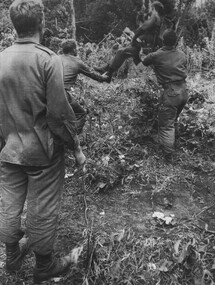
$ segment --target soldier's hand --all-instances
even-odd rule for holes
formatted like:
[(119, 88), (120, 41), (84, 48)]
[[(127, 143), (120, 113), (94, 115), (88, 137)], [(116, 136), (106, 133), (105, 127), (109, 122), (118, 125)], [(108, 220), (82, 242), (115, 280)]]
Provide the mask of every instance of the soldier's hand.
[(74, 152), (74, 154), (77, 166), (84, 166), (84, 165), (86, 162), (86, 158), (81, 148), (82, 147), (78, 147)]
[(111, 77), (109, 75), (103, 74), (102, 77), (104, 82), (110, 83), (111, 81)]

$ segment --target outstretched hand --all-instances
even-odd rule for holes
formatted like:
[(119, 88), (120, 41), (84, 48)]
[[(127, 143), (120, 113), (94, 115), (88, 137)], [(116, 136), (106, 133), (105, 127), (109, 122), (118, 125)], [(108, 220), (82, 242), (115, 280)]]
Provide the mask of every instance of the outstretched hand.
[(110, 83), (111, 81), (111, 77), (105, 73), (105, 74), (102, 75), (104, 83), (105, 82)]

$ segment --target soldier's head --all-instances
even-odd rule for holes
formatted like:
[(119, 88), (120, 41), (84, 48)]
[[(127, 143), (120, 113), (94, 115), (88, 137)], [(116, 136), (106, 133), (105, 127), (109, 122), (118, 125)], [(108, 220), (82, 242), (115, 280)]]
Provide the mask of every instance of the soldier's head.
[(164, 45), (169, 46), (175, 46), (177, 42), (177, 37), (176, 32), (171, 29), (166, 29), (163, 34), (163, 41)]
[(151, 7), (153, 7), (151, 8), (157, 11), (157, 12), (160, 16), (163, 15), (164, 15), (164, 7), (162, 3), (158, 1), (155, 1), (153, 2)]
[(11, 5), (9, 10), (10, 14), (10, 18), (19, 38), (27, 37), (31, 37), (38, 33), (42, 35), (44, 27), (44, 7), (41, 0), (15, 0)]
[(61, 45), (63, 54), (71, 54), (75, 56), (77, 55), (77, 44), (75, 40), (73, 39), (67, 39), (63, 41)]

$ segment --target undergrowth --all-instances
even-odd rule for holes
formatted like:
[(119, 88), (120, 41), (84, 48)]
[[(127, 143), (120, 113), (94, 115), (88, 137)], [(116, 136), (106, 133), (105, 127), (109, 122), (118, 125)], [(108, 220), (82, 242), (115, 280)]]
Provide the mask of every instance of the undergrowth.
[[(158, 98), (161, 91), (149, 71), (143, 70), (144, 76), (137, 77), (137, 70), (129, 68), (128, 79), (121, 81), (115, 79), (113, 84), (100, 84), (82, 77), (73, 91), (77, 99), (88, 112), (88, 119), (80, 141), (88, 159), (86, 173), (74, 173), (72, 154), (68, 151), (66, 155), (66, 174), (63, 200), (56, 245), (58, 255), (62, 255), (73, 247), (84, 248), (77, 256), (78, 262), (72, 266), (70, 273), (65, 278), (57, 279), (53, 283), (73, 285), (113, 285), (117, 284), (136, 285), (142, 284), (155, 285), (211, 285), (215, 283), (214, 240), (214, 231), (207, 222), (200, 223), (199, 218), (212, 208), (214, 201), (214, 162), (215, 158), (214, 143), (215, 139), (214, 82), (214, 71), (203, 74), (191, 74), (188, 79), (189, 101), (180, 117), (179, 124), (180, 136), (177, 140), (177, 149), (174, 164), (167, 165), (156, 143)], [(23, 269), (18, 275), (8, 276), (4, 270), (5, 251), (0, 245), (0, 281), (2, 285), (10, 284), (27, 285), (32, 284), (32, 268), (34, 260), (32, 255), (28, 256)], [(156, 210), (169, 215), (174, 213), (173, 223), (168, 224), (152, 216)], [(95, 55), (93, 49), (88, 58), (92, 66)], [(181, 198), (179, 191), (184, 193), (184, 200), (175, 206), (176, 200)], [(207, 197), (202, 192), (208, 192)], [(125, 203), (130, 206), (125, 209)], [(204, 175), (203, 183), (200, 181)]]
[[(206, 173), (213, 179), (214, 167), (214, 133), (213, 129), (214, 123), (213, 97), (214, 85), (210, 82), (211, 77), (202, 79), (200, 75), (188, 79), (190, 94), (189, 101), (179, 121), (179, 127), (181, 135), (177, 142), (177, 163), (175, 167), (165, 165), (162, 156), (153, 140), (157, 130), (157, 116), (158, 98), (160, 89), (151, 78), (143, 81), (139, 78), (121, 82), (108, 86), (103, 86), (96, 91), (95, 83), (82, 81), (88, 87), (81, 90), (82, 102), (89, 110), (89, 119), (82, 140), (83, 146), (90, 157), (88, 163), (89, 169), (85, 175), (86, 196), (108, 194), (110, 190), (120, 187), (132, 195), (139, 195), (135, 186), (139, 186), (139, 191), (150, 186), (151, 211), (156, 210), (156, 195), (163, 193), (174, 193), (174, 185), (185, 183), (188, 191), (195, 201), (194, 187), (199, 171)], [(109, 231), (99, 221), (95, 222), (97, 216), (85, 200), (86, 227), (84, 243), (86, 248), (83, 260), (87, 269), (83, 275), (82, 284), (156, 284), (181, 284), (186, 285), (190, 284), (199, 285), (214, 284), (214, 252), (214, 232), (206, 228), (206, 222), (202, 229), (198, 222), (198, 216), (209, 208), (205, 207), (200, 213), (192, 213), (177, 214), (177, 222), (169, 226), (153, 219), (151, 214), (146, 216), (144, 221), (145, 227), (141, 234), (134, 229), (132, 225), (118, 227)], [(158, 203), (165, 209), (172, 209), (172, 201), (164, 195), (164, 199)]]
[[(87, 173), (74, 175), (71, 167), (74, 162), (71, 154), (67, 152), (66, 160), (67, 168), (63, 203), (56, 245), (60, 255), (74, 247), (80, 247), (84, 249), (77, 257), (79, 261), (65, 278), (54, 280), (59, 284), (91, 285), (140, 284), (156, 285), (160, 284), (201, 285), (214, 284), (214, 237), (213, 230), (206, 228), (207, 222), (201, 228), (197, 219), (214, 203), (212, 199), (201, 209), (202, 198), (200, 193), (196, 192), (195, 187), (200, 173), (207, 173), (213, 182), (214, 142), (213, 121), (214, 111), (212, 107), (214, 103), (213, 92), (214, 86), (211, 80), (211, 74), (208, 78), (192, 77), (188, 80), (190, 92), (189, 102), (182, 114), (179, 123), (181, 135), (177, 142), (176, 165), (166, 165), (154, 140), (157, 130), (157, 114), (158, 100), (160, 89), (151, 77), (116, 81), (112, 84), (99, 84), (81, 77), (78, 85), (74, 89), (77, 99), (88, 111), (88, 119), (81, 140), (82, 146), (88, 158)], [(1, 246), (1, 259), (0, 268), (2, 275), (0, 279), (2, 285), (11, 284), (31, 284), (33, 256), (29, 256), (23, 270), (20, 274), (13, 276), (6, 275), (3, 268), (5, 255)], [(128, 211), (125, 217), (120, 214), (124, 202), (131, 203), (133, 197), (141, 198), (142, 193), (150, 205), (143, 214), (138, 207), (145, 201), (132, 206), (143, 219), (139, 222), (134, 222), (132, 213)], [(183, 185), (184, 193), (192, 198), (193, 208), (187, 209), (174, 208), (174, 204), (177, 194), (178, 185)], [(112, 197), (112, 204), (121, 203), (116, 213), (108, 213), (108, 207), (104, 210), (97, 210), (102, 205), (99, 201), (105, 197), (110, 198), (113, 193), (117, 193), (119, 201)], [(152, 217), (153, 212), (158, 210), (168, 214), (175, 212), (174, 223), (168, 225), (159, 220)], [(179, 207), (183, 208), (183, 201)], [(93, 202), (98, 200), (98, 205)]]

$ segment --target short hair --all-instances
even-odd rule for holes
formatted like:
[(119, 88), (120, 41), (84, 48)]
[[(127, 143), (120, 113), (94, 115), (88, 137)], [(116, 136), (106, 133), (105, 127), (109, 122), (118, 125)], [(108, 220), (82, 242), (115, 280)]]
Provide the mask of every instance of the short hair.
[(158, 1), (154, 1), (152, 4), (152, 7), (154, 7), (156, 11), (157, 11), (159, 15), (164, 15), (164, 7), (162, 3)]
[(61, 45), (63, 53), (66, 54), (67, 54), (74, 51), (75, 48), (77, 48), (77, 44), (75, 40), (73, 39), (67, 39), (63, 41), (62, 41)]
[(41, 0), (15, 0), (11, 5), (9, 9), (11, 21), (19, 37), (23, 37), (30, 36), (34, 35), (38, 30), (38, 29), (42, 22), (44, 15), (44, 8), (43, 4)]
[(177, 41), (177, 36), (175, 31), (171, 29), (166, 29), (163, 34), (163, 40), (164, 44), (168, 46), (172, 46), (176, 45)]

